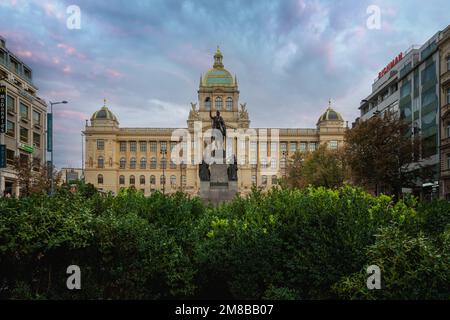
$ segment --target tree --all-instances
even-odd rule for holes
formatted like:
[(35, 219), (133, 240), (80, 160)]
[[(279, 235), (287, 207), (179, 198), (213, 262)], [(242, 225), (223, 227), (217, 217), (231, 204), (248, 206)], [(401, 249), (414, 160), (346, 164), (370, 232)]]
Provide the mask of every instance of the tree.
[[(39, 158), (34, 158), (32, 162), (27, 158), (16, 157), (14, 161), (13, 167), (17, 174), (18, 179), (18, 183), (20, 190), (21, 195), (27, 196), (33, 193), (48, 193), (51, 188), (51, 180), (49, 176), (48, 169), (46, 165), (42, 165)], [(58, 185), (61, 179), (61, 172), (54, 170), (53, 174), (54, 180), (54, 184)]]
[[(378, 194), (381, 189), (386, 193), (390, 193), (396, 196), (400, 196), (402, 187), (413, 187), (419, 170), (413, 171), (412, 162), (416, 160), (420, 150), (420, 140), (417, 135), (415, 138), (411, 137), (411, 129), (409, 123), (392, 113), (387, 112), (382, 116), (375, 116), (365, 121), (360, 122), (353, 128), (347, 131), (345, 137), (345, 158), (351, 170), (351, 177), (354, 182), (371, 190)], [(420, 168), (420, 164), (417, 161), (415, 169)]]
[(288, 184), (292, 187), (303, 188), (309, 185), (316, 187), (322, 186), (329, 188), (335, 188), (341, 186), (345, 180), (346, 170), (342, 156), (342, 152), (338, 150), (333, 150), (329, 149), (327, 144), (321, 144), (316, 151), (303, 153), (297, 152), (294, 154), (288, 170)]

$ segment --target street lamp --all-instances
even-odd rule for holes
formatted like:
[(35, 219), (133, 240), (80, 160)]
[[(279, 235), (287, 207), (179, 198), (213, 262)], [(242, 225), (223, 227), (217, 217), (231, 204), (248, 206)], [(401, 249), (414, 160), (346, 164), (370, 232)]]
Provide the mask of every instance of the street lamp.
[(49, 102), (51, 107), (50, 110), (51, 119), (52, 123), (51, 122), (52, 129), (51, 127), (50, 133), (48, 131), (49, 128), (47, 128), (47, 134), (49, 134), (50, 134), (51, 147), (50, 151), (51, 153), (51, 164), (50, 168), (51, 172), (51, 190), (50, 195), (53, 196), (54, 194), (54, 180), (53, 169), (54, 165), (53, 154), (53, 148), (54, 150), (53, 143), (53, 105), (62, 104), (67, 104), (68, 102), (64, 100), (65, 101), (55, 102)]
[(283, 161), (284, 165), (284, 169), (283, 167), (284, 171), (283, 177), (284, 179), (286, 178), (286, 174), (287, 168), (286, 169), (287, 164), (286, 161), (287, 151), (282, 151)]
[(165, 193), (165, 186), (166, 182), (165, 171), (166, 161), (165, 163), (167, 151), (166, 149), (162, 149), (161, 148), (160, 153), (162, 156), (162, 160), (163, 178), (163, 185), (162, 190), (164, 195)]

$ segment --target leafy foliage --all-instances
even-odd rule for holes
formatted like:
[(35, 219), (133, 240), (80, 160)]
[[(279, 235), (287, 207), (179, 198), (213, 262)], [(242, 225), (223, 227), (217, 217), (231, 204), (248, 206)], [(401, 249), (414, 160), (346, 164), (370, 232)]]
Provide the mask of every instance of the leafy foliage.
[(379, 195), (381, 189), (385, 193), (393, 194), (398, 197), (400, 195), (402, 187), (413, 187), (418, 174), (417, 169), (416, 171), (409, 169), (409, 164), (418, 159), (420, 148), (420, 141), (417, 134), (415, 138), (411, 138), (411, 129), (409, 124), (404, 120), (399, 118), (393, 114), (387, 112), (382, 116), (376, 116), (364, 121), (359, 122), (355, 127), (347, 131), (345, 137), (345, 158), (350, 168), (353, 181), (359, 185), (364, 186)]
[[(136, 189), (124, 189), (115, 197), (94, 192), (89, 186), (80, 184), (75, 194), (63, 186), (53, 198), (40, 193), (18, 199), (0, 198), (0, 298), (15, 299), (167, 299), (190, 298), (297, 299), (449, 299), (450, 204), (446, 202), (418, 203), (413, 197), (396, 203), (388, 196), (374, 197), (357, 188), (346, 186), (335, 189), (309, 187), (303, 190), (275, 188), (264, 194), (256, 189), (246, 198), (238, 197), (232, 202), (216, 207), (205, 207), (200, 200), (181, 193), (166, 195), (157, 192), (146, 198)], [(378, 264), (382, 271), (383, 290), (367, 291), (365, 266)], [(82, 274), (82, 290), (69, 291), (66, 287), (66, 267), (72, 264), (80, 266)]]

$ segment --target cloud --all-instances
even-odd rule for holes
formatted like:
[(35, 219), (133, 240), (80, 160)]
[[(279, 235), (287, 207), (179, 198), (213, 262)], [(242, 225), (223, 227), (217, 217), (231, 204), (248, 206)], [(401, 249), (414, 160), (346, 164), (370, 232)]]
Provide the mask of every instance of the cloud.
[[(126, 5), (118, 1), (101, 1), (79, 0), (75, 3), (81, 8), (81, 30), (69, 30), (66, 26), (66, 7), (73, 4), (73, 0), (0, 0), (0, 34), (7, 40), (7, 47), (33, 68), (34, 83), (39, 87), (39, 95), (46, 100), (66, 99), (70, 103), (56, 112), (55, 144), (60, 151), (55, 156), (59, 167), (75, 162), (81, 152), (80, 134), (85, 119), (102, 106), (104, 97), (111, 109), (118, 117), (122, 127), (185, 127), (191, 101), (196, 102), (199, 76), (211, 67), (215, 49), (219, 44), (224, 56), (225, 67), (238, 78), (241, 102), (247, 102), (252, 127), (313, 127), (331, 97), (334, 106), (350, 123), (359, 115), (358, 104), (370, 91), (371, 85), (379, 70), (397, 54), (414, 44), (422, 43), (448, 24), (448, 0), (436, 0), (433, 5), (417, 0), (401, 0), (393, 2), (386, 0), (341, 1), (323, 0), (250, 0), (243, 1), (195, 0), (177, 1), (173, 0), (129, 1)], [(372, 4), (380, 6), (382, 15), (382, 30), (366, 29), (367, 7)]]

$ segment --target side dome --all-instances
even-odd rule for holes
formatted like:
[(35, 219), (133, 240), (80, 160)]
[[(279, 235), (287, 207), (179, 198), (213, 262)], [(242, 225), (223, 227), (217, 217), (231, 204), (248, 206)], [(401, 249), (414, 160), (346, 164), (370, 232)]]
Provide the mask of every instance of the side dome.
[(95, 112), (94, 113), (91, 118), (91, 122), (93, 120), (106, 120), (117, 121), (117, 117), (113, 114), (111, 110), (105, 106), (104, 105), (101, 109)]
[(319, 122), (324, 121), (344, 121), (341, 115), (330, 107), (321, 115), (320, 119), (319, 117)]

